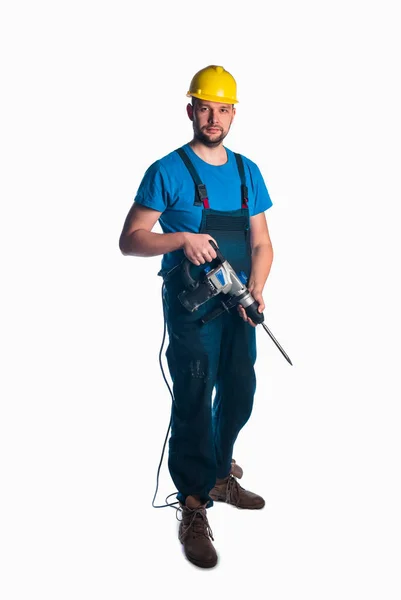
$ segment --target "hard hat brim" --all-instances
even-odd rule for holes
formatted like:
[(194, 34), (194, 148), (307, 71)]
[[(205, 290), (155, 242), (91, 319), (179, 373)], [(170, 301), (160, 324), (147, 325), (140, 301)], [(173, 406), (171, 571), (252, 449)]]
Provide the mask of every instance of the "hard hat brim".
[(186, 95), (188, 97), (194, 97), (199, 99), (218, 103), (231, 104), (235, 104), (239, 102), (236, 98), (230, 98), (222, 96), (211, 95), (205, 94), (196, 94), (198, 93), (188, 91)]

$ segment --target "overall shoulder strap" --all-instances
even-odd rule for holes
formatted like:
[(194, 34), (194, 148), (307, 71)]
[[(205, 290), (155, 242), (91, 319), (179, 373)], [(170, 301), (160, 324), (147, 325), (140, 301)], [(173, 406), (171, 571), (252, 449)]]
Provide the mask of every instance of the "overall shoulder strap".
[(248, 208), (248, 189), (246, 185), (245, 173), (243, 160), (241, 155), (237, 153), (234, 153), (241, 182), (241, 204), (242, 208)]
[(175, 150), (179, 155), (183, 161), (189, 172), (195, 184), (197, 194), (195, 197), (194, 205), (198, 206), (202, 206), (205, 208), (209, 208), (208, 194), (207, 193), (206, 187), (202, 182), (195, 168), (188, 155), (182, 147)]

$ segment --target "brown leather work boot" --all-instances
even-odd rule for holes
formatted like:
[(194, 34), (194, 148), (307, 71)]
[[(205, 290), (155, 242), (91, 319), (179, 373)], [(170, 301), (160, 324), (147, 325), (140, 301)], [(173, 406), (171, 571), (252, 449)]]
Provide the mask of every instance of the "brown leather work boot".
[(238, 479), (242, 478), (243, 474), (243, 469), (238, 465), (234, 459), (232, 459), (231, 463), (231, 467), (230, 474), (231, 474)]
[(265, 503), (264, 499), (260, 496), (241, 487), (235, 477), (231, 474), (224, 479), (217, 479), (215, 486), (209, 493), (210, 497), (215, 501), (224, 502), (234, 505), (238, 508), (249, 509), (260, 509), (264, 507)]
[(181, 504), (182, 517), (179, 528), (179, 539), (183, 545), (185, 554), (188, 560), (199, 567), (206, 568), (214, 567), (217, 563), (217, 554), (211, 540), (214, 540), (212, 531), (209, 525), (206, 513), (206, 503), (193, 508)]

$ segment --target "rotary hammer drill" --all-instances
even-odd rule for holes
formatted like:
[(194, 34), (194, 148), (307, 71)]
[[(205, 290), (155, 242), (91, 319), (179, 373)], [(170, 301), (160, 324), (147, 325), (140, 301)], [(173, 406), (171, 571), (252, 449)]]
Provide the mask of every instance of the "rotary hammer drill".
[(288, 362), (292, 365), (291, 360), (264, 323), (264, 314), (257, 311), (259, 306), (246, 285), (246, 275), (241, 271), (238, 275), (224, 257), (214, 242), (209, 240), (217, 255), (217, 267), (206, 266), (200, 279), (195, 281), (190, 273), (191, 265), (190, 261), (186, 259), (182, 265), (182, 272), (185, 288), (178, 296), (181, 303), (188, 311), (193, 312), (206, 302), (219, 294), (224, 294), (228, 299), (221, 302), (222, 306), (217, 308), (204, 316), (201, 320), (204, 324), (238, 304), (243, 307), (247, 315), (256, 325), (261, 324)]

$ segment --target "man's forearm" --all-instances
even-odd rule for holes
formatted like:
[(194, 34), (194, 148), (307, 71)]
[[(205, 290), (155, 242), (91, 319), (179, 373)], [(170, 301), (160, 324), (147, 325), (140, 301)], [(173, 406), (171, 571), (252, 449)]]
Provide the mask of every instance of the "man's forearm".
[(249, 287), (257, 290), (262, 291), (270, 272), (273, 259), (273, 249), (271, 244), (262, 244), (262, 245), (255, 247), (252, 252), (252, 264), (251, 273), (249, 281)]
[(129, 235), (120, 237), (120, 250), (125, 255), (129, 255), (145, 257), (155, 256), (165, 254), (182, 248), (184, 243), (184, 236), (183, 232), (171, 233), (157, 233), (148, 231), (144, 229), (138, 229)]

